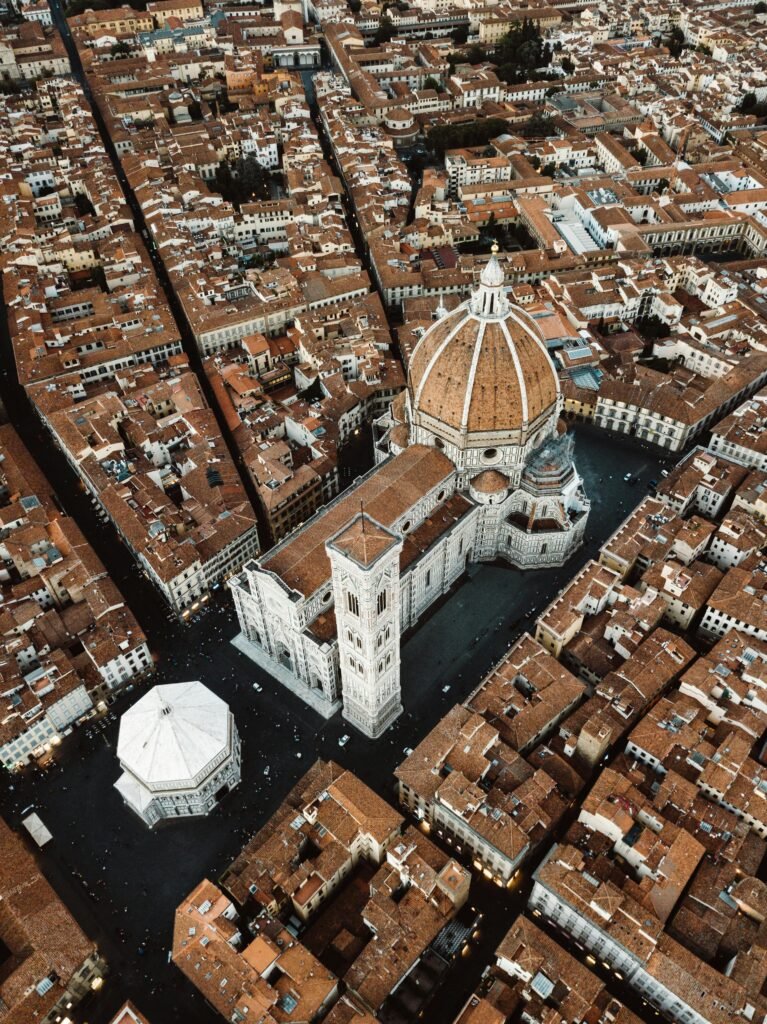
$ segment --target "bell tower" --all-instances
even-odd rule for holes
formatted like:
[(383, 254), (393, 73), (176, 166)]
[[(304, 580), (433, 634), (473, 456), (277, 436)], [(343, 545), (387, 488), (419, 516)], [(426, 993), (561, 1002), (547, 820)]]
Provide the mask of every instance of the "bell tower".
[(350, 723), (371, 738), (378, 738), (402, 712), (400, 685), (400, 589), (399, 558), (403, 543), (399, 535), (386, 528), (362, 511), (325, 544), (331, 564), (342, 685), (343, 715)]

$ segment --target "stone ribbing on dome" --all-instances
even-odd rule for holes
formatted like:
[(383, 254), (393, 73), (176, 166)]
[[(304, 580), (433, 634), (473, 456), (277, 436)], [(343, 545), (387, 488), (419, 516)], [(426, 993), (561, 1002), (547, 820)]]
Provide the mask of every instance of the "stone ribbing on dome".
[(464, 304), (427, 330), (414, 352), (409, 366), (409, 385), (412, 408), (416, 419), (421, 414), (440, 422), (455, 432), (488, 435), (508, 433), (522, 430), (554, 407), (558, 399), (558, 384), (556, 372), (532, 320), (512, 306), (502, 317), (495, 318), (476, 315)]

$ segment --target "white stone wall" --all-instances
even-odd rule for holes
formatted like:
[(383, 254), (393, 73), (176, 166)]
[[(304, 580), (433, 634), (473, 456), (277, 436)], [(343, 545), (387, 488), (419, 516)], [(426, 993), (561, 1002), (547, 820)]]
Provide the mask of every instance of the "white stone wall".
[(548, 438), (555, 436), (555, 427), (563, 402), (560, 395), (553, 410), (531, 425), (524, 435), (518, 431), (514, 437), (507, 437), (504, 444), (496, 435), (488, 434), (482, 444), (478, 444), (478, 436), (474, 434), (472, 447), (466, 447), (458, 443), (461, 439), (451, 437), (451, 432), (434, 421), (433, 428), (424, 415), (414, 419), (410, 414), (408, 401), (408, 418), (410, 422), (411, 442), (433, 447), (438, 439), (441, 449), (458, 469), (457, 487), (462, 490), (472, 477), (488, 469), (496, 469), (508, 477), (513, 488), (517, 485), (531, 453)]
[(217, 794), (225, 787), (229, 791), (239, 784), (241, 776), (241, 746), (237, 730), (232, 720), (231, 749), (223, 755), (223, 761), (197, 786), (158, 792), (143, 811), (128, 804), (151, 828), (157, 821), (179, 817), (204, 816), (211, 812), (218, 803)]
[[(767, 455), (757, 450), (740, 445), (714, 432), (709, 442), (710, 450), (727, 458), (732, 459), (746, 466), (767, 472)], [(767, 402), (765, 402), (765, 412), (767, 415)]]
[(704, 635), (717, 639), (723, 636), (733, 628), (748, 636), (753, 636), (762, 641), (767, 640), (767, 627), (745, 622), (734, 618), (726, 613), (707, 605), (699, 629)]
[(122, 652), (106, 664), (96, 666), (102, 678), (108, 685), (110, 689), (115, 689), (135, 676), (146, 670), (152, 666), (152, 659), (147, 643), (143, 642), (132, 649)]
[(43, 716), (34, 721), (27, 730), (0, 748), (0, 761), (9, 769), (18, 764), (24, 764), (29, 761), (33, 753), (54, 737), (58, 735), (55, 727), (49, 720), (47, 716)]
[(570, 531), (553, 531), (528, 534), (510, 523), (503, 524), (498, 554), (519, 568), (528, 569), (562, 565), (582, 543), (587, 520), (584, 516)]
[(394, 543), (369, 566), (364, 567), (331, 545), (327, 547), (332, 567), (344, 717), (371, 738), (376, 738), (401, 714), (400, 689), (400, 593), (399, 560), (402, 544), (401, 540)]
[(93, 704), (84, 684), (73, 689), (62, 698), (51, 705), (47, 713), (50, 722), (54, 729), (62, 731), (93, 709)]
[(727, 542), (723, 535), (717, 534), (712, 539), (707, 555), (707, 559), (718, 568), (723, 571), (738, 566), (750, 552), (740, 549), (736, 546)]
[(252, 562), (245, 566), (241, 575), (246, 581), (233, 580), (231, 587), (241, 628), (247, 640), (255, 644), (296, 678), (297, 683), (315, 691), (332, 704), (339, 696), (338, 650), (335, 641), (321, 644), (304, 633), (307, 623), (314, 621), (321, 611), (330, 611), (333, 606), (332, 584), (329, 580), (307, 601), (293, 601), (289, 593), (273, 574), (259, 569), (256, 563)]
[(477, 509), (468, 513), (449, 530), (420, 558), (410, 565), (401, 579), (400, 591), (401, 627), (403, 631), (413, 626), (434, 601), (449, 591), (465, 571), (468, 565), (475, 560), (476, 534), (483, 510)]

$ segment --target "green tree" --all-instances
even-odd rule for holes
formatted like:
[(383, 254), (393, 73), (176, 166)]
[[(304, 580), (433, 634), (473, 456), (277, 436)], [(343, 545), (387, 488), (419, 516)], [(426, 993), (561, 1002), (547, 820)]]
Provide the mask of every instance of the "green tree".
[(351, 12), (356, 14), (360, 12), (361, 8), (361, 0), (348, 0), (348, 7)]
[(675, 57), (679, 56), (684, 48), (685, 44), (685, 39), (683, 31), (676, 25), (671, 31), (668, 46), (670, 54)]
[(545, 137), (549, 135), (551, 130), (550, 123), (550, 119), (540, 111), (534, 113), (524, 126), (521, 133), (526, 137)]
[(394, 25), (388, 15), (383, 15), (380, 20), (378, 28), (373, 38), (376, 45), (380, 45), (390, 41), (393, 37), (395, 33)]
[(492, 57), (493, 62), (498, 66), (498, 77), (508, 84), (516, 84), (542, 78), (541, 69), (549, 65), (551, 58), (551, 49), (544, 42), (537, 25), (531, 20), (526, 18), (516, 24), (502, 39)]
[(469, 29), (468, 24), (457, 27), (451, 34), (451, 39), (458, 45), (466, 44)]
[(563, 71), (567, 74), (572, 74), (575, 69), (575, 65), (573, 61), (568, 57), (563, 57), (560, 63)]
[(114, 57), (119, 57), (128, 56), (131, 54), (132, 50), (129, 44), (124, 41), (118, 41), (110, 47), (110, 55)]
[(236, 193), (240, 202), (246, 202), (255, 199), (265, 200), (270, 198), (269, 175), (267, 171), (254, 156), (248, 156), (237, 161), (235, 173), (237, 186)]
[(648, 317), (638, 318), (635, 322), (635, 326), (640, 334), (647, 339), (654, 340), (667, 337), (669, 333), (669, 328), (667, 324), (657, 316), (653, 315)]
[(428, 130), (427, 145), (436, 155), (441, 156), (449, 149), (486, 145), (489, 140), (502, 134), (508, 130), (507, 122), (500, 118), (479, 118), (463, 124), (439, 125)]
[(88, 215), (95, 216), (95, 210), (89, 198), (85, 195), (81, 193), (77, 193), (74, 198), (75, 200), (75, 207), (79, 216), (83, 217)]
[(228, 200), (233, 193), (233, 181), (232, 168), (228, 161), (224, 161), (218, 165), (216, 169), (214, 183), (215, 181), (215, 190), (226, 199)]
[(764, 2), (764, 0), (760, 0), (755, 4), (754, 11), (755, 13), (759, 14), (767, 12), (767, 3)]
[(549, 162), (542, 168), (541, 174), (545, 177), (554, 177), (556, 170), (556, 164), (553, 162)]
[(242, 203), (257, 200), (267, 200), (271, 197), (269, 172), (251, 155), (237, 160), (234, 165), (227, 161), (222, 162), (217, 168), (212, 188), (228, 201), (239, 207)]
[(741, 113), (751, 113), (757, 105), (757, 98), (755, 92), (748, 92), (744, 94), (738, 109)]
[(424, 89), (430, 89), (436, 91), (440, 91), (440, 85), (436, 78), (428, 76), (424, 83)]
[(465, 58), (466, 62), (472, 65), (476, 65), (482, 63), (486, 57), (485, 51), (481, 45), (475, 43), (468, 47), (465, 54)]

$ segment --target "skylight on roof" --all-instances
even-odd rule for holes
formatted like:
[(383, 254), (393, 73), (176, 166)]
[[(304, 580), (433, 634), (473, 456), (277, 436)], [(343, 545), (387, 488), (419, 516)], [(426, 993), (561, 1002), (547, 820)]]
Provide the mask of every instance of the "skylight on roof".
[(538, 972), (533, 978), (531, 984), (532, 990), (542, 998), (546, 999), (550, 996), (554, 989), (554, 983), (546, 976), (542, 972)]

